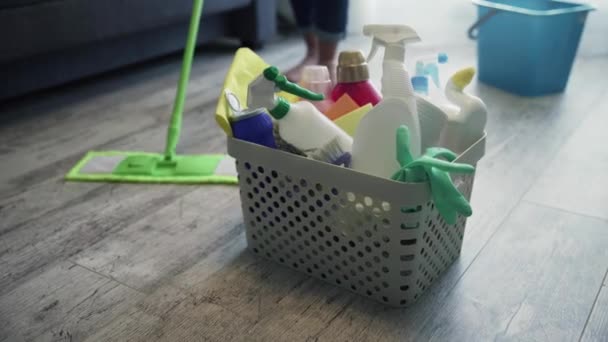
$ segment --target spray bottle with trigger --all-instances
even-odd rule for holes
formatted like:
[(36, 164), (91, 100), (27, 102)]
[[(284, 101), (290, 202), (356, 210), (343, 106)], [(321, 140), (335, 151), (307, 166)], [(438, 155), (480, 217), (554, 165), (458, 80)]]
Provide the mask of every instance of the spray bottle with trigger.
[(405, 47), (408, 43), (421, 41), (418, 35), (410, 26), (400, 25), (366, 25), (363, 30), (364, 35), (373, 37), (372, 47), (367, 61), (373, 59), (380, 45), (385, 48), (381, 86), (383, 98), (376, 106), (361, 119), (354, 136), (352, 159), (352, 167), (358, 171), (384, 178), (390, 178), (399, 167), (398, 163), (395, 158), (396, 153), (393, 139), (395, 130), (402, 125), (406, 125), (410, 133), (410, 150), (415, 157), (420, 155), (421, 140), (420, 125), (417, 112), (416, 99), (409, 75), (405, 66)]
[(439, 77), (439, 71), (438, 64), (444, 64), (448, 62), (448, 55), (445, 53), (439, 53), (436, 55), (423, 57), (418, 59), (416, 63), (416, 74), (411, 79), (414, 91), (423, 96), (430, 96), (432, 99), (434, 92), (429, 89), (429, 79), (432, 80), (435, 86), (434, 89), (440, 89), (441, 85)]
[(439, 69), (438, 64), (443, 64), (448, 62), (448, 56), (444, 52), (438, 54), (419, 58), (416, 63), (416, 74), (411, 80), (415, 92), (417, 96), (416, 100), (421, 132), (421, 150), (423, 151), (430, 147), (438, 146), (441, 133), (446, 125), (448, 118), (446, 111), (446, 106), (452, 106), (441, 91), (441, 85), (439, 77)]
[(274, 119), (278, 120), (279, 134), (281, 138), (312, 158), (336, 164), (343, 159), (343, 154), (350, 153), (352, 146), (352, 138), (310, 103), (306, 101), (301, 101), (293, 104), (281, 97), (274, 94), (281, 90), (309, 100), (318, 101), (325, 99), (322, 94), (317, 94), (288, 81), (285, 76), (280, 74), (276, 67), (272, 66), (265, 69), (262, 74), (249, 84), (247, 102), (249, 108), (266, 108)]

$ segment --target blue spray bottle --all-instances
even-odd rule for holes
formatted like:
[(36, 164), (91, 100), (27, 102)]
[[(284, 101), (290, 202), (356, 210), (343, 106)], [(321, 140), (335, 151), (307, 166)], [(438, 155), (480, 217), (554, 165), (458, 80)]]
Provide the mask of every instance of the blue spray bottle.
[[(438, 145), (441, 133), (447, 123), (448, 117), (442, 105), (447, 104), (447, 100), (441, 91), (439, 91), (440, 86), (439, 71), (438, 64), (445, 64), (448, 60), (447, 54), (443, 53), (424, 58), (419, 59), (416, 64), (416, 71), (415, 76), (411, 78), (412, 85), (415, 93), (421, 132), (421, 147), (423, 151), (428, 148)], [(431, 79), (434, 85), (429, 86), (429, 79)]]
[(439, 77), (439, 71), (438, 64), (444, 64), (448, 62), (448, 55), (445, 53), (439, 53), (435, 56), (423, 58), (418, 60), (416, 64), (416, 73), (411, 79), (412, 85), (416, 93), (422, 96), (429, 96), (429, 77), (433, 82), (436, 88), (441, 88), (441, 85)]

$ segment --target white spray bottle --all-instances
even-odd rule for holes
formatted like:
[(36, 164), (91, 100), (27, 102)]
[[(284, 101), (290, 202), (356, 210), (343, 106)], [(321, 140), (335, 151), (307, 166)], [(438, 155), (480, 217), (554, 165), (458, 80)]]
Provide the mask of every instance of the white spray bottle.
[(324, 99), (323, 95), (312, 92), (288, 81), (285, 76), (280, 74), (277, 68), (273, 66), (265, 69), (262, 75), (249, 84), (247, 102), (249, 108), (266, 108), (274, 119), (278, 120), (279, 132), (281, 138), (310, 157), (330, 163), (336, 164), (342, 159), (344, 154), (348, 153), (349, 157), (352, 145), (352, 138), (310, 103), (306, 101), (301, 101), (293, 104), (274, 93), (280, 90), (293, 94), (305, 99), (319, 101)]
[(373, 44), (367, 61), (374, 57), (380, 45), (385, 47), (381, 85), (383, 100), (364, 116), (358, 126), (354, 136), (352, 159), (352, 167), (358, 171), (384, 178), (390, 178), (400, 167), (396, 159), (396, 147), (394, 143), (394, 132), (402, 125), (406, 125), (409, 129), (411, 140), (410, 150), (414, 158), (420, 155), (421, 140), (419, 119), (417, 114), (416, 99), (409, 75), (405, 67), (405, 47), (407, 43), (421, 41), (414, 29), (404, 25), (366, 25), (363, 30), (364, 35), (373, 36)]

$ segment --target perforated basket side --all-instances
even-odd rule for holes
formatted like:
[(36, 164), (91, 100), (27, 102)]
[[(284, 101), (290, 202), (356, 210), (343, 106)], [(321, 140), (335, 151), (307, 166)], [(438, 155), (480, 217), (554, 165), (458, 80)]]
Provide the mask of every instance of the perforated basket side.
[[(405, 306), (414, 302), (460, 253), (465, 223), (463, 218), (454, 226), (445, 225), (431, 202), (427, 185), (398, 183), (361, 174), (331, 166), (329, 172), (309, 172), (309, 167), (322, 169), (327, 165), (233, 140), (228, 149), (238, 161), (242, 207), (247, 231), (248, 246), (255, 253), (315, 277), (393, 306)], [(466, 196), (470, 196), (473, 177), (469, 175), (455, 180)], [(360, 182), (347, 182), (350, 176), (361, 177)], [(373, 189), (366, 185), (375, 182), (379, 185)], [(338, 179), (340, 173), (352, 173)], [(370, 191), (379, 187), (382, 191)]]
[[(415, 284), (419, 294), (423, 293), (460, 255), (466, 224), (466, 217), (460, 216), (456, 224), (452, 225), (447, 224), (442, 218), (434, 206), (433, 201), (427, 204), (427, 211), (424, 215), (424, 227), (421, 231), (421, 236), (418, 254), (419, 261), (416, 267), (417, 277)], [(459, 176), (455, 182), (463, 195), (470, 200), (474, 178), (474, 174), (473, 175)]]

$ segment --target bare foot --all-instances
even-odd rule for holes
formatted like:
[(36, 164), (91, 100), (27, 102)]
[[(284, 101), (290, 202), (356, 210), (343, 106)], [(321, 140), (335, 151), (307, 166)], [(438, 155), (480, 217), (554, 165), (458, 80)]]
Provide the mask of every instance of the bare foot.
[(292, 82), (298, 83), (301, 79), (301, 73), (305, 66), (310, 65), (315, 65), (318, 63), (319, 55), (319, 43), (315, 33), (309, 32), (304, 35), (304, 39), (306, 46), (306, 55), (304, 59), (296, 66), (291, 69), (285, 74), (288, 79)]
[(319, 41), (319, 64), (324, 65), (328, 68), (331, 80), (334, 85), (336, 81), (336, 55), (338, 43), (337, 41)]
[(311, 55), (313, 56), (306, 56), (299, 64), (287, 71), (285, 75), (289, 81), (296, 83), (300, 82), (301, 78), (301, 74), (305, 66), (311, 65), (315, 65), (318, 63), (318, 59), (316, 55)]

